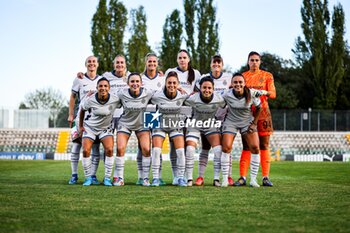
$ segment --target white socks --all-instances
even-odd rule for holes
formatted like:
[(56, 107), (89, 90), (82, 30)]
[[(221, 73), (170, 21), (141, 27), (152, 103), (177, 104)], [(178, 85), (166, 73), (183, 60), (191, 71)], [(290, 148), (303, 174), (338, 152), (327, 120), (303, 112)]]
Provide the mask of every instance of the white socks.
[(222, 180), (226, 180), (228, 179), (229, 169), (229, 164), (231, 155), (230, 153), (226, 153), (222, 152), (221, 161), (222, 176)]
[(137, 165), (138, 175), (138, 179), (143, 178), (143, 168), (142, 159), (142, 155), (140, 147), (139, 146), (137, 153)]
[(185, 167), (186, 162), (185, 159), (185, 153), (184, 148), (178, 148), (180, 149), (176, 149), (177, 159), (177, 175), (179, 178), (183, 178), (184, 177)]
[(260, 155), (258, 154), (251, 154), (250, 171), (250, 175), (251, 179), (256, 179), (257, 177), (258, 172), (260, 164)]
[(112, 174), (113, 165), (114, 161), (114, 156), (108, 157), (107, 155), (105, 158), (105, 178), (110, 178)]
[(220, 179), (221, 163), (222, 146), (220, 145), (219, 145), (212, 148), (214, 153), (214, 180), (218, 180)]
[(85, 177), (90, 177), (91, 175), (91, 158), (89, 157), (83, 157), (82, 159), (82, 163)]
[(78, 143), (74, 143), (73, 141), (73, 145), (71, 151), (71, 164), (72, 174), (78, 174), (78, 167), (80, 152), (82, 145)]
[(99, 148), (100, 144), (94, 144), (92, 145), (91, 156), (92, 163), (91, 168), (91, 175), (96, 175), (97, 170), (99, 165), (100, 157), (100, 153)]
[(152, 148), (152, 170), (153, 178), (157, 178), (158, 180), (159, 176), (159, 174), (160, 168), (159, 170), (160, 164), (161, 148), (157, 147), (153, 147), (155, 148)]
[(117, 156), (116, 159), (116, 161), (114, 173), (114, 177), (119, 177), (124, 178), (124, 168), (125, 160), (124, 156), (120, 157)]
[(193, 180), (193, 175), (194, 159), (195, 147), (191, 146), (187, 146), (186, 149), (185, 163), (186, 169), (186, 176), (187, 180)]
[(209, 150), (206, 150), (202, 149), (199, 156), (198, 169), (198, 173), (199, 175), (197, 176), (201, 177), (204, 177), (205, 170), (208, 163), (208, 160)]
[(150, 156), (146, 157), (147, 156), (142, 156), (142, 165), (143, 177), (142, 177), (143, 179), (148, 178), (149, 178), (150, 167), (151, 163), (151, 158)]

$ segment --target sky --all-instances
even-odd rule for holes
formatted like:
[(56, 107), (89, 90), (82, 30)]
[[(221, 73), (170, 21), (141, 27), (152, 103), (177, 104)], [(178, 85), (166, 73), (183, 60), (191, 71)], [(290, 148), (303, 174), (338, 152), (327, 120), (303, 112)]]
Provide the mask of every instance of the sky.
[[(72, 82), (78, 71), (85, 71), (84, 62), (86, 57), (92, 54), (90, 34), (91, 30), (91, 20), (98, 4), (98, 0), (63, 0), (57, 1), (49, 0), (0, 0), (0, 49), (1, 53), (0, 62), (3, 68), (3, 73), (0, 77), (0, 108), (17, 109), (27, 94), (36, 90), (50, 87), (59, 90), (68, 102), (71, 91)], [(298, 36), (302, 35), (300, 9), (302, 5), (302, 0), (252, 0), (248, 1), (228, 0), (214, 0), (217, 10), (217, 19), (219, 23), (220, 53), (224, 60), (225, 66), (230, 66), (234, 72), (246, 63), (247, 56), (250, 51), (267, 52), (275, 54), (285, 59), (294, 59), (292, 49)], [(147, 16), (147, 33), (149, 44), (155, 51), (162, 39), (162, 29), (166, 18), (175, 8), (183, 12), (183, 0), (166, 0), (121, 0), (129, 11), (143, 5)], [(345, 35), (346, 40), (350, 41), (350, 0), (329, 0), (328, 8), (333, 10), (333, 5), (341, 3), (345, 12), (346, 21), (345, 26), (347, 31)]]

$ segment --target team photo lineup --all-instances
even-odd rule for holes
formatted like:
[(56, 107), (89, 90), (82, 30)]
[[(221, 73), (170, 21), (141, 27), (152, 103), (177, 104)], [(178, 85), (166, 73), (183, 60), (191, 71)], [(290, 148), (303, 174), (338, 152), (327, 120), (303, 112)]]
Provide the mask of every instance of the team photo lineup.
[[(269, 179), (270, 165), (269, 138), (273, 132), (272, 119), (267, 100), (277, 98), (272, 74), (260, 69), (260, 54), (253, 51), (248, 54), (247, 61), (248, 68), (246, 72), (231, 74), (223, 71), (224, 60), (220, 55), (213, 55), (210, 64), (210, 73), (201, 75), (195, 68), (191, 67), (191, 58), (187, 50), (181, 49), (177, 55), (177, 67), (167, 69), (164, 73), (158, 69), (158, 56), (149, 52), (145, 57), (145, 69), (140, 73), (127, 71), (126, 60), (123, 55), (117, 55), (113, 62), (113, 70), (102, 75), (97, 75), (98, 57), (88, 56), (85, 61), (86, 73), (80, 72), (74, 80), (70, 97), (68, 122), (72, 128), (71, 137), (73, 144), (71, 151), (71, 163), (72, 175), (68, 183), (72, 185), (78, 184), (78, 166), (81, 149), (83, 156), (81, 160), (85, 178), (82, 184), (87, 186), (100, 184), (96, 176), (100, 160), (100, 143), (104, 152), (104, 177), (101, 183), (106, 186), (121, 186), (125, 185), (124, 174), (125, 155), (130, 135), (134, 132), (138, 141), (137, 164), (138, 178), (135, 185), (148, 186), (162, 186), (167, 185), (162, 178), (162, 148), (167, 135), (169, 139), (170, 149), (170, 158), (173, 178), (172, 185), (183, 187), (204, 185), (204, 175), (211, 149), (214, 155), (213, 159), (214, 171), (212, 185), (217, 187), (242, 186), (260, 187), (260, 185), (272, 188), (273, 184)], [(238, 168), (232, 168), (232, 160), (231, 151), (236, 134), (241, 133), (243, 148), (239, 165), (239, 178), (234, 182), (232, 169), (237, 172)], [(195, 153), (197, 145), (201, 145), (198, 164), (198, 176), (194, 176)], [(257, 176), (261, 165), (262, 181), (258, 183)], [(150, 122), (146, 122), (145, 113), (151, 113)], [(246, 179), (250, 168), (249, 183)], [(114, 146), (116, 146), (116, 155), (114, 155)]]

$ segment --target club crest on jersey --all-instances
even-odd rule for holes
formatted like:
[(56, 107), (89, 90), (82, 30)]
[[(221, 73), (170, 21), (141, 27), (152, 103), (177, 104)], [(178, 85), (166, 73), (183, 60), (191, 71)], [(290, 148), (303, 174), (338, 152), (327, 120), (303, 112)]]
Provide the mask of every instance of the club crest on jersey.
[(225, 86), (227, 85), (227, 81), (225, 79), (223, 82), (224, 87)]
[(161, 83), (159, 81), (157, 84), (157, 87), (161, 87)]
[(142, 99), (141, 102), (143, 104), (147, 101), (144, 99)]
[(182, 105), (182, 102), (178, 100), (176, 103), (177, 107), (178, 106)]

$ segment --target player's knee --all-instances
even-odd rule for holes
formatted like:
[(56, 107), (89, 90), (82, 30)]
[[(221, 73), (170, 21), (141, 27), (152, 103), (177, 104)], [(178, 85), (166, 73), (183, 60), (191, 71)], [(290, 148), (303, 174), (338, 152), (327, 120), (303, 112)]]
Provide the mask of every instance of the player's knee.
[(83, 150), (83, 157), (86, 158), (90, 157), (90, 150), (84, 149)]
[(117, 155), (122, 156), (125, 154), (125, 148), (126, 150), (125, 146), (118, 146), (117, 151)]
[(266, 142), (260, 142), (260, 149), (263, 150), (268, 150), (269, 148), (269, 142), (268, 141)]
[(145, 157), (149, 157), (150, 155), (150, 148), (148, 147), (143, 147), (142, 150), (142, 152)]
[(259, 146), (257, 145), (252, 145), (250, 150), (252, 154), (259, 154)]
[(226, 153), (230, 153), (232, 149), (232, 146), (227, 145), (223, 144), (222, 147), (222, 152)]
[(105, 151), (106, 156), (110, 157), (113, 156), (113, 147), (108, 147), (104, 149)]

